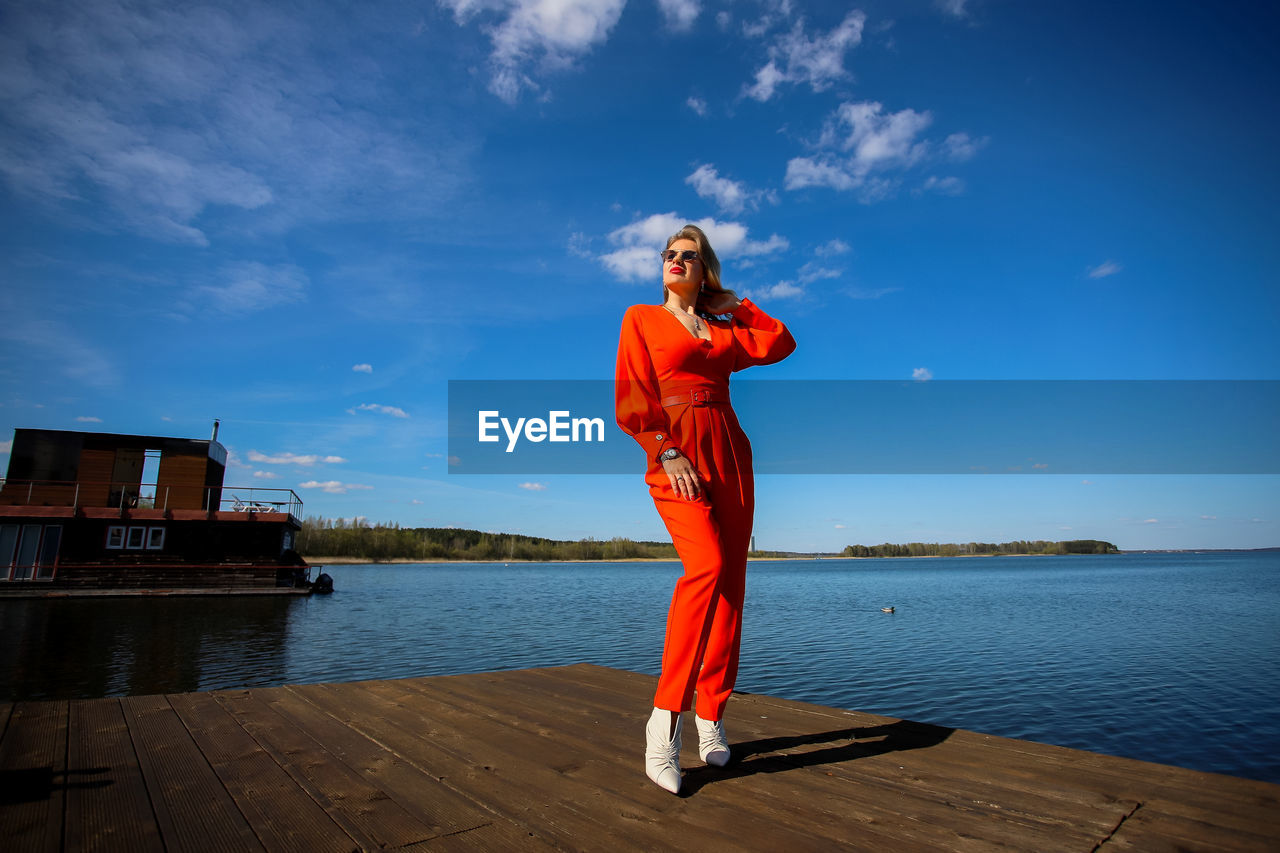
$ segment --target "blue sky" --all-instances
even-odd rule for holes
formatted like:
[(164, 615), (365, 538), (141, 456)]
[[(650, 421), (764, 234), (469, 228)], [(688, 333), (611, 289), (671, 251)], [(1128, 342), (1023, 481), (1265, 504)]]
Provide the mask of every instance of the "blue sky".
[[(684, 220), (704, 223), (725, 263), (725, 282), (789, 324), (800, 346), (787, 362), (747, 374), (751, 379), (1279, 379), (1277, 201), (1280, 197), (1277, 15), (1267, 4), (931, 2), (841, 4), (736, 0), (444, 0), (365, 4), (8, 3), (0, 17), (0, 317), (0, 464), (12, 427), (37, 427), (206, 437), (216, 416), (232, 458), (228, 483), (295, 489), (311, 514), (571, 537), (665, 538), (660, 521), (637, 475), (456, 476), (445, 461), (448, 379), (608, 379), (625, 306), (660, 298), (654, 248)], [(853, 542), (1103, 538), (1125, 548), (1280, 546), (1280, 484), (1275, 476), (1056, 476), (1050, 468), (1032, 475), (761, 476), (756, 529), (759, 547), (833, 551)]]

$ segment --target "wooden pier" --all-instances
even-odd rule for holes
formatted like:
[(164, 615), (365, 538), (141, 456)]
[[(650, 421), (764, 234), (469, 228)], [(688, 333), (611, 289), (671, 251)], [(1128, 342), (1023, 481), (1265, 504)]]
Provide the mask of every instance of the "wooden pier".
[(708, 768), (698, 760), (692, 719), (686, 719), (684, 791), (677, 798), (657, 788), (642, 774), (643, 724), (651, 707), (652, 677), (588, 665), (455, 676), (60, 702), (0, 703), (0, 837), (4, 850), (137, 851), (572, 850), (870, 850), (1049, 851), (1280, 850), (1280, 786), (751, 694), (734, 696), (726, 720), (735, 759), (726, 769)]

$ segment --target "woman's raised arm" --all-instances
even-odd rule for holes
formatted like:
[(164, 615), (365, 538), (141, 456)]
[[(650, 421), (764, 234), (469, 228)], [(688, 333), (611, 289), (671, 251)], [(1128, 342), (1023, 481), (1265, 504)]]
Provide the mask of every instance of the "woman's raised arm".
[(754, 365), (772, 364), (782, 360), (794, 351), (796, 344), (791, 334), (781, 322), (764, 313), (748, 299), (743, 299), (733, 314), (732, 330), (735, 341), (735, 362), (733, 370), (738, 371)]

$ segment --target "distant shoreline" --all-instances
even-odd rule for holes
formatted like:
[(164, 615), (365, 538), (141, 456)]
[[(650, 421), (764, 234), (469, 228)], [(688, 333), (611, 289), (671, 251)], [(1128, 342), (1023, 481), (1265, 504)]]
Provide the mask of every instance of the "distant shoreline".
[[(1056, 554), (1001, 554), (997, 553), (944, 555), (927, 555), (896, 557), (825, 555), (796, 555), (761, 557), (749, 557), (747, 562), (764, 561), (816, 561), (892, 560), (915, 559), (967, 559), (985, 557), (1040, 557), (1118, 556), (1135, 554), (1220, 553), (1250, 553), (1280, 551), (1280, 546), (1248, 549), (1146, 549), (1124, 550), (1108, 555)], [(428, 559), (396, 558), (377, 560), (359, 557), (345, 557), (305, 556), (306, 561), (313, 566), (440, 563), (474, 564), (511, 563), (533, 564), (548, 563), (664, 563), (679, 562), (679, 557), (650, 558), (584, 559), (563, 559), (531, 560), (518, 558), (498, 560), (491, 559), (481, 560), (441, 558)]]

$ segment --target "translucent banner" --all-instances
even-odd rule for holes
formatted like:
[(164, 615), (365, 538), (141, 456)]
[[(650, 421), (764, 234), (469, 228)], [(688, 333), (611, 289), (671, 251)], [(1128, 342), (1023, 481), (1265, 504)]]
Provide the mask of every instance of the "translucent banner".
[[(744, 381), (731, 383), (731, 404), (751, 441), (757, 474), (1275, 474), (1280, 472), (1280, 382), (1244, 380), (1132, 381), (1128, 380), (968, 381)], [(644, 450), (616, 425), (612, 380), (455, 380), (449, 382), (449, 471), (458, 474), (635, 474), (645, 468)]]

